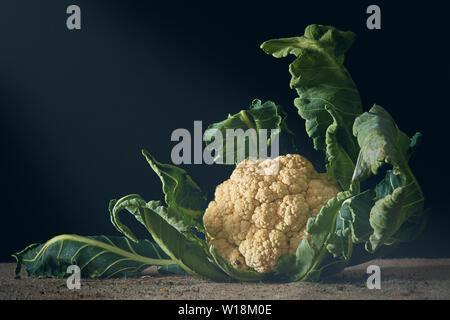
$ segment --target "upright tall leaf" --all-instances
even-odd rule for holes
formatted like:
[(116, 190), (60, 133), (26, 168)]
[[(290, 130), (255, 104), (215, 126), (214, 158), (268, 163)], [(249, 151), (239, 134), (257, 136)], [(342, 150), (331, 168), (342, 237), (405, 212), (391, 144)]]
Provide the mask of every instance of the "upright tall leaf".
[(326, 129), (326, 155), (327, 161), (326, 166), (327, 172), (331, 180), (338, 182), (343, 190), (347, 190), (350, 186), (354, 169), (355, 167), (354, 161), (346, 151), (343, 145), (339, 142), (337, 133), (340, 129), (339, 125), (337, 121), (336, 111), (328, 107), (324, 108), (329, 112), (333, 119), (333, 123)]
[[(338, 181), (345, 190), (349, 187), (351, 181), (347, 175), (340, 175), (341, 170), (347, 172), (352, 170), (358, 154), (358, 145), (352, 134), (352, 125), (354, 120), (362, 111), (360, 96), (351, 76), (343, 65), (344, 55), (353, 43), (355, 35), (351, 32), (344, 32), (330, 26), (311, 25), (306, 28), (303, 36), (270, 40), (263, 43), (261, 47), (265, 52), (277, 58), (286, 57), (289, 53), (297, 57), (290, 65), (289, 69), (291, 76), (290, 86), (297, 91), (298, 97), (294, 100), (294, 104), (298, 109), (299, 115), (306, 120), (306, 131), (313, 140), (315, 149), (326, 151), (328, 164), (327, 169), (330, 176)], [(334, 123), (334, 127), (331, 131), (327, 130)], [(339, 165), (333, 162), (340, 161)]]

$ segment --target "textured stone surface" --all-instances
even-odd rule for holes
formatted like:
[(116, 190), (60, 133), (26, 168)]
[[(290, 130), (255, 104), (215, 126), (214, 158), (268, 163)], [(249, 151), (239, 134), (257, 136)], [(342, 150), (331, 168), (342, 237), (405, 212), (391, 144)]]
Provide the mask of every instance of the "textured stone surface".
[[(28, 278), (23, 271), (20, 279), (14, 279), (13, 273), (15, 264), (9, 263), (0, 264), (0, 299), (155, 299), (251, 299), (255, 300), (272, 299), (392, 299), (450, 299), (450, 259), (391, 259), (387, 260), (374, 260), (365, 264), (348, 268), (339, 274), (321, 283), (300, 282), (294, 283), (214, 283), (186, 276), (169, 276), (156, 274), (149, 271), (148, 275), (131, 279), (81, 279), (81, 290), (68, 290), (65, 279), (42, 279)], [(381, 289), (369, 290), (366, 286), (368, 275), (366, 271), (368, 265), (378, 265), (381, 269)]]

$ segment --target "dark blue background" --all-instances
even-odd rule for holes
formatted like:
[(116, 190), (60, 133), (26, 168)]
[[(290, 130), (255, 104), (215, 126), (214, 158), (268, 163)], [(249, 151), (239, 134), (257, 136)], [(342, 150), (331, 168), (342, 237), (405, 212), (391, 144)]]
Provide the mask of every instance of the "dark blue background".
[[(33, 242), (42, 242), (57, 234), (72, 233), (87, 235), (116, 233), (109, 221), (107, 206), (109, 199), (136, 192), (148, 199), (162, 199), (160, 182), (141, 156), (140, 149), (145, 147), (161, 161), (170, 161), (170, 133), (177, 128), (192, 128), (194, 120), (203, 120), (206, 125), (247, 107), (253, 98), (270, 99), (285, 106), (289, 113), (289, 125), (297, 134), (301, 153), (317, 161), (321, 156), (314, 152), (304, 132), (304, 125), (291, 103), (296, 94), (289, 88), (288, 60), (277, 60), (263, 53), (258, 46), (270, 38), (302, 35), (305, 26), (312, 23), (326, 24), (357, 33), (357, 41), (348, 54), (345, 63), (360, 91), (366, 111), (374, 102), (387, 108), (403, 131), (411, 136), (416, 130), (424, 133), (424, 144), (412, 160), (411, 167), (424, 189), (427, 205), (432, 208), (432, 217), (426, 230), (417, 241), (399, 248), (393, 255), (421, 257), (450, 257), (448, 200), (449, 166), (447, 162), (450, 67), (448, 56), (444, 8), (431, 2), (379, 3), (382, 13), (382, 30), (369, 31), (365, 25), (367, 3), (301, 1), (261, 3), (211, 1), (207, 3), (182, 2), (106, 1), (35, 1), (9, 0), (0, 2), (0, 157), (1, 179), (0, 261), (10, 261), (10, 254)], [(185, 167), (200, 185), (211, 190), (229, 175), (230, 168), (191, 165)], [(78, 4), (82, 11), (82, 31), (68, 31), (65, 25), (68, 4)]]

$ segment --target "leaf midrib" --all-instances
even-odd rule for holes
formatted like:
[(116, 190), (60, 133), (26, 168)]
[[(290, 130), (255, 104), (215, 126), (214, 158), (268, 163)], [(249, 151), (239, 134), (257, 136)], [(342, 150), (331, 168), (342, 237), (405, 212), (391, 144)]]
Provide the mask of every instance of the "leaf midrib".
[[(60, 241), (70, 241), (82, 243), (86, 244), (89, 246), (101, 248), (109, 252), (111, 252), (134, 261), (144, 263), (151, 265), (155, 265), (162, 266), (176, 263), (172, 260), (168, 259), (158, 259), (148, 258), (137, 254), (133, 254), (126, 251), (116, 246), (113, 246), (103, 242), (89, 238), (75, 235), (60, 235), (53, 238), (46, 243), (39, 251), (33, 259), (23, 259), (23, 261), (30, 262), (35, 261), (40, 258), (51, 245), (59, 242)], [(77, 249), (77, 254), (79, 251)]]

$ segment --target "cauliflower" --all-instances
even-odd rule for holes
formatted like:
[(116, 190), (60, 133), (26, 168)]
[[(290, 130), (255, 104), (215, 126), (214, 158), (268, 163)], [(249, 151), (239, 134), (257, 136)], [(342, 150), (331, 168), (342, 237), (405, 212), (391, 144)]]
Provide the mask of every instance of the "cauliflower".
[[(290, 154), (273, 159), (248, 159), (238, 164), (228, 180), (217, 186), (215, 193), (215, 200), (210, 202), (205, 212), (203, 220), (209, 243), (217, 248), (219, 254), (236, 268), (247, 269), (251, 268), (259, 272), (268, 272), (273, 271), (281, 255), (295, 252), (301, 240), (308, 236), (305, 229), (308, 218), (317, 215), (322, 207), (327, 201), (338, 193), (338, 188), (329, 181), (326, 173), (317, 173), (311, 163), (305, 158), (297, 154)], [(267, 168), (273, 168), (277, 164), (278, 171), (267, 174)]]

